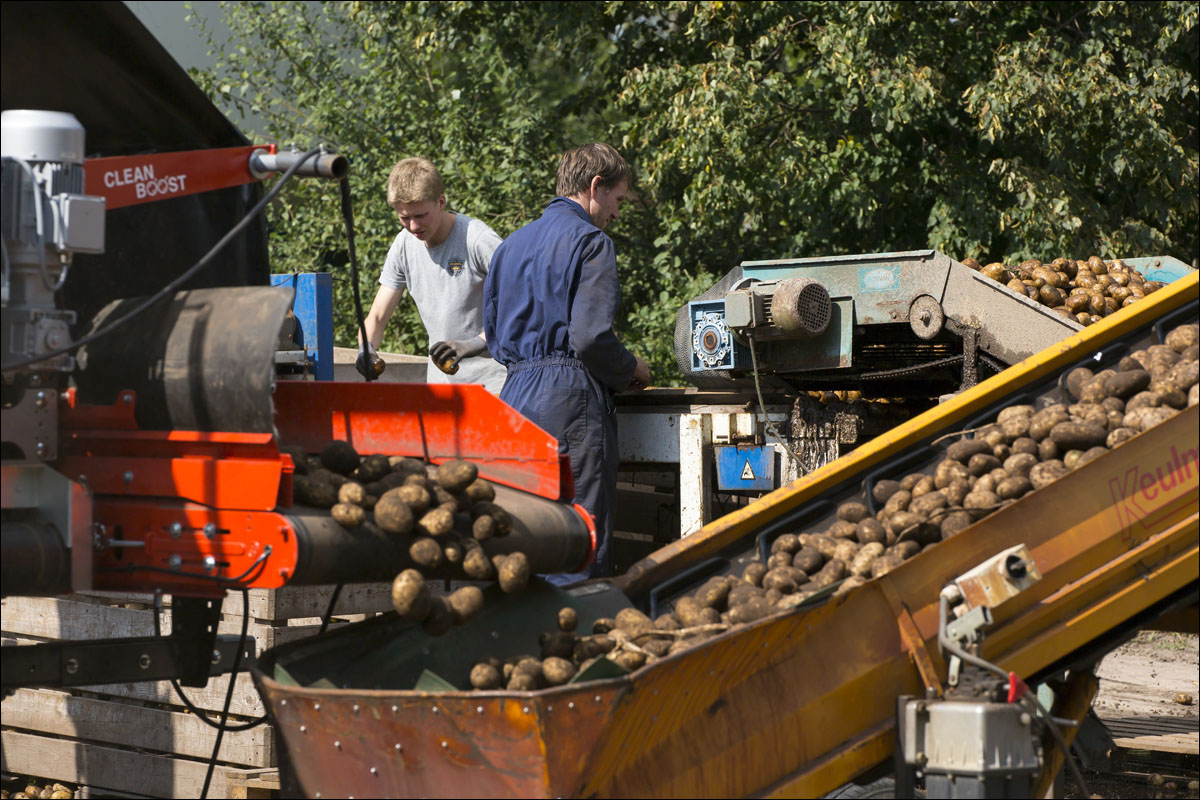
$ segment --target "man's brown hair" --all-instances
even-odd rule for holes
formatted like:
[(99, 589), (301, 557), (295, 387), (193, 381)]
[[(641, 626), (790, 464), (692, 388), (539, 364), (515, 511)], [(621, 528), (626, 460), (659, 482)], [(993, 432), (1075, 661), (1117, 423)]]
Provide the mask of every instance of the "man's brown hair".
[(437, 201), (444, 193), (444, 183), (436, 167), (428, 159), (414, 157), (401, 160), (393, 167), (387, 182), (387, 203), (392, 206), (430, 201)]
[(628, 164), (614, 148), (604, 143), (592, 142), (568, 150), (562, 157), (557, 171), (556, 192), (558, 196), (571, 197), (587, 192), (594, 177), (599, 176), (603, 187), (611, 188), (623, 182), (629, 183), (631, 174)]

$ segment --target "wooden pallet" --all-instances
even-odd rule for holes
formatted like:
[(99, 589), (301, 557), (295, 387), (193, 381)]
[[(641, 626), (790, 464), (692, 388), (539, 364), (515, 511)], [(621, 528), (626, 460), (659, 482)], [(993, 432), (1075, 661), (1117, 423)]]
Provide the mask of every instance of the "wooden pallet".
[[(118, 793), (143, 796), (198, 796), (217, 733), (185, 708), (168, 680), (136, 683), (95, 685), (71, 689), (21, 689), (3, 700), (0, 733), (3, 738), (2, 771), (86, 786), (95, 794)], [(4, 597), (0, 625), (5, 646), (60, 640), (153, 635), (152, 596), (138, 593), (90, 592), (52, 598)], [(248, 636), (254, 639), (257, 653), (316, 633), (334, 587), (323, 586), (250, 591)], [(224, 734), (210, 796), (266, 797), (277, 788), (278, 745), (272, 726), (262, 725), (250, 730)], [(346, 585), (340, 596), (329, 628), (342, 626), (390, 608), (390, 584)], [(236, 678), (230, 713), (230, 724), (246, 722), (265, 712), (249, 674), (243, 669)], [(190, 701), (215, 719), (223, 707), (229, 679), (227, 675), (214, 677), (205, 687), (183, 687)], [(244, 609), (240, 593), (229, 592), (218, 628), (220, 634), (240, 634)], [(170, 631), (169, 613), (160, 620), (164, 635)]]
[(1107, 717), (1102, 720), (1118, 746), (1128, 750), (1141, 750), (1188, 755), (1200, 755), (1200, 719), (1193, 717), (1131, 716), (1127, 717)]

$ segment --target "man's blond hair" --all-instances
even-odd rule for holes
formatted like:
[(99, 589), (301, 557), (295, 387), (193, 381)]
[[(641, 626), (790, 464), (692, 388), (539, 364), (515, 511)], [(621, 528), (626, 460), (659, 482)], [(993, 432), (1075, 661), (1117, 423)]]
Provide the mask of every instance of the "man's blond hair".
[(430, 201), (437, 201), (444, 193), (444, 183), (436, 167), (428, 159), (414, 157), (402, 159), (394, 166), (387, 181), (387, 203), (393, 207), (399, 204), (409, 204)]

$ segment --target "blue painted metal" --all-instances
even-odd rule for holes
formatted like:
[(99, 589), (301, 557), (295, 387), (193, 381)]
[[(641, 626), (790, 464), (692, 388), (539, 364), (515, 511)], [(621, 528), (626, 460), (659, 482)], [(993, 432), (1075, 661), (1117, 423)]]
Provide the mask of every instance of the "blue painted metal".
[(1171, 256), (1155, 256), (1153, 257), (1146, 257), (1122, 259), (1126, 264), (1140, 271), (1147, 280), (1168, 283), (1183, 277), (1194, 271), (1189, 265)]
[(751, 355), (747, 347), (734, 339), (731, 332), (725, 325), (725, 300), (718, 299), (706, 301), (693, 301), (689, 303), (690, 328), (692, 335), (692, 367), (693, 371), (737, 369), (752, 369)]
[(776, 451), (772, 445), (719, 445), (713, 447), (717, 465), (717, 484), (719, 490), (771, 490), (777, 488)]
[(333, 312), (332, 279), (329, 273), (272, 274), (269, 283), (274, 286), (290, 286), (295, 290), (293, 309), (302, 337), (302, 345), (308, 356), (314, 377), (318, 380), (332, 380), (334, 371), (333, 348)]

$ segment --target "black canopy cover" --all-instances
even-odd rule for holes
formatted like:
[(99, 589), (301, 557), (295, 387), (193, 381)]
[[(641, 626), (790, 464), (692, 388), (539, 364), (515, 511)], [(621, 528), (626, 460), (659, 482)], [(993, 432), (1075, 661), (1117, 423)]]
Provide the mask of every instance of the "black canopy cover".
[[(237, 146), (250, 143), (216, 107), (122, 2), (42, 2), (0, 3), (1, 108), (65, 111), (74, 114), (85, 128), (88, 158)], [(77, 334), (86, 329), (94, 314), (113, 299), (151, 295), (193, 264), (262, 197), (259, 183), (113, 210), (107, 213), (106, 253), (96, 256), (77, 256), (61, 296), (61, 304), (78, 312)], [(265, 223), (260, 217), (185, 288), (266, 284), (269, 272)]]

